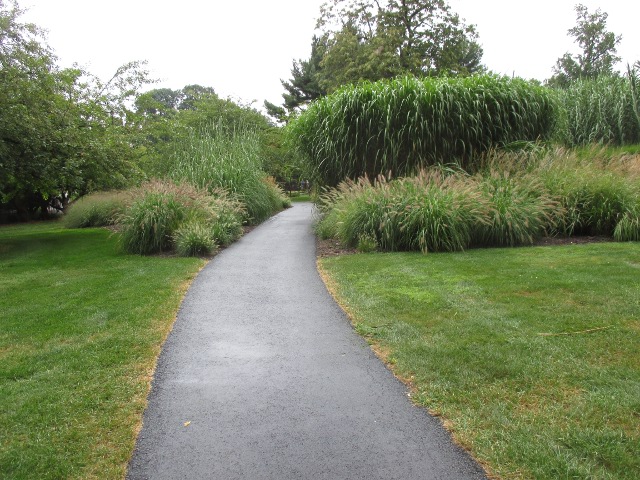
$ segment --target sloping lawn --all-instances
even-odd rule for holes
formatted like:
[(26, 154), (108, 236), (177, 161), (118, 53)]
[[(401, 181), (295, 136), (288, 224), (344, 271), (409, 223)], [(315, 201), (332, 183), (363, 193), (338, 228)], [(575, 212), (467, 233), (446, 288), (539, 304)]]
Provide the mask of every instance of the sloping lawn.
[(601, 243), (597, 244), (509, 249), (489, 249), (450, 254), (361, 254), (320, 259), (319, 265), (328, 284), (351, 315), (357, 330), (368, 338), (398, 376), (410, 383), (413, 400), (439, 415), (457, 440), (499, 478), (554, 479), (563, 478), (640, 479), (640, 244)]
[(97, 478), (123, 478), (139, 426), (153, 369), (161, 344), (170, 329), (186, 287), (204, 263), (202, 259), (146, 257), (118, 254), (115, 238), (103, 229), (66, 230), (56, 222), (16, 226), (0, 226), (0, 410), (0, 478), (22, 479)]

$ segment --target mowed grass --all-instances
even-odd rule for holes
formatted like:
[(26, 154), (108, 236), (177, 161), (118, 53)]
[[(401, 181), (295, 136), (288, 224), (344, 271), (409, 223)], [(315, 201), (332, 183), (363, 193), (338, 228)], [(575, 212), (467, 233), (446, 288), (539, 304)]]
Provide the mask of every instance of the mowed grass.
[(0, 421), (0, 478), (22, 479), (99, 478), (123, 478), (141, 420), (151, 377), (160, 346), (170, 329), (186, 287), (205, 262), (199, 258), (142, 257), (118, 253), (115, 238), (105, 229), (68, 230), (58, 223), (38, 224), (0, 227)]
[(440, 416), (455, 438), (496, 477), (507, 479), (636, 479), (640, 477), (640, 243), (603, 243), (586, 245), (475, 250), (466, 252), (422, 255), (413, 253), (365, 254), (320, 259), (319, 265), (330, 287), (350, 313), (358, 331), (370, 340), (399, 377), (411, 383), (412, 400)]

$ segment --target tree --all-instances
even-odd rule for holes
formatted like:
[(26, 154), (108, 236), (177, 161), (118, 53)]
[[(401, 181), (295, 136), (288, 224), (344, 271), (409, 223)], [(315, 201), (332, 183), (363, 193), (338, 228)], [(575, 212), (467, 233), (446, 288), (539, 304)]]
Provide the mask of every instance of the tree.
[(342, 84), (362, 80), (375, 80), (406, 74), (421, 76), (449, 74), (454, 75), (471, 74), (482, 70), (481, 62), (482, 50), (478, 43), (474, 26), (465, 24), (444, 0), (389, 0), (385, 2), (374, 0), (333, 0), (323, 6), (318, 26), (325, 31), (328, 46), (322, 62), (323, 71), (320, 83), (330, 92)]
[(598, 9), (594, 13), (590, 13), (584, 5), (579, 4), (575, 6), (576, 16), (576, 26), (568, 30), (568, 34), (573, 37), (581, 49), (581, 53), (574, 55), (566, 53), (558, 59), (553, 70), (554, 74), (548, 83), (556, 86), (565, 87), (574, 80), (595, 78), (601, 75), (612, 75), (614, 65), (620, 61), (620, 57), (616, 55), (617, 47), (621, 40), (621, 36), (608, 31), (606, 25), (608, 14)]
[(131, 148), (130, 138), (136, 133), (129, 125), (131, 112), (127, 108), (128, 101), (146, 77), (142, 62), (134, 62), (122, 66), (108, 82), (104, 83), (79, 68), (59, 69), (52, 51), (41, 40), (42, 35), (35, 25), (21, 23), (19, 18), (22, 12), (15, 1), (7, 2), (0, 0), (0, 210), (16, 211), (21, 218), (33, 217), (38, 211), (45, 215), (50, 207), (62, 207), (69, 198), (97, 189), (118, 187), (128, 183), (135, 173), (135, 152)]
[(287, 118), (294, 112), (299, 111), (301, 107), (316, 99), (326, 95), (326, 91), (319, 85), (319, 75), (322, 68), (321, 63), (324, 51), (324, 43), (322, 38), (314, 36), (312, 40), (310, 56), (308, 60), (294, 60), (291, 72), (292, 77), (290, 81), (281, 80), (281, 83), (286, 91), (283, 95), (284, 102), (282, 106), (277, 106), (265, 100), (264, 106), (268, 114), (282, 123), (286, 122)]
[(451, 9), (445, 0), (331, 0), (322, 5), (317, 27), (321, 34), (313, 39), (311, 57), (307, 60), (294, 62), (291, 81), (281, 81), (288, 92), (282, 95), (285, 101), (282, 107), (265, 102), (268, 113), (282, 121), (310, 101), (333, 91), (345, 84), (368, 80), (372, 81), (407, 74), (419, 76), (440, 75), (466, 75), (482, 71), (482, 49), (477, 42), (477, 34), (473, 25), (467, 25)]

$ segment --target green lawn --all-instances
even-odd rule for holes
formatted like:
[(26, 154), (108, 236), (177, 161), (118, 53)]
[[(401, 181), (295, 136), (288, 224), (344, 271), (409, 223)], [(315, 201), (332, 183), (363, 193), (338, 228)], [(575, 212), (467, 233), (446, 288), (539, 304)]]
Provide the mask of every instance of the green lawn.
[(151, 377), (160, 346), (170, 329), (186, 287), (204, 263), (201, 259), (132, 256), (118, 253), (115, 238), (103, 229), (65, 230), (58, 222), (15, 226), (0, 226), (0, 416), (0, 478), (22, 479), (99, 478), (123, 478), (141, 420)]
[(498, 478), (559, 479), (638, 479), (640, 474), (640, 244), (603, 243), (599, 244), (509, 249), (488, 249), (449, 254), (362, 254), (321, 259), (320, 266), (329, 285), (352, 316), (356, 329), (368, 338), (398, 376), (411, 383), (413, 400), (441, 417), (456, 439)]

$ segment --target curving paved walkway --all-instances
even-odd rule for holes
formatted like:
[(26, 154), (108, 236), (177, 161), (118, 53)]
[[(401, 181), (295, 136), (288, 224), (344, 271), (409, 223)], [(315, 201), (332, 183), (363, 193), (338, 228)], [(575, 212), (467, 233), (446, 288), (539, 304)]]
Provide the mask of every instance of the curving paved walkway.
[(405, 388), (372, 353), (367, 345), (352, 329), (348, 320), (327, 292), (316, 270), (311, 204), (300, 204), (272, 218), (213, 259), (197, 277), (184, 301), (174, 328), (162, 350), (141, 432), (126, 477), (130, 479), (475, 479), (485, 478), (481, 468), (453, 443), (438, 421), (410, 403)]

